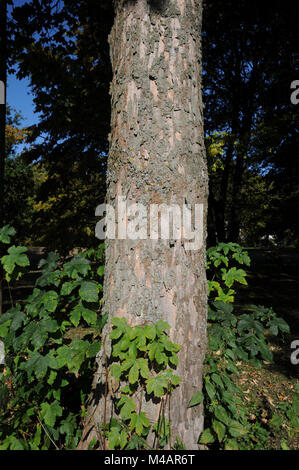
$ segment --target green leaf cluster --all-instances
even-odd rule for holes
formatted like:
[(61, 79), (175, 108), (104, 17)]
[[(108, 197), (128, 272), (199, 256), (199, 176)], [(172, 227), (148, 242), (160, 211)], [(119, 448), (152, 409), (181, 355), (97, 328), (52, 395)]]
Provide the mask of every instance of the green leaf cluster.
[[(113, 363), (110, 369), (111, 376), (120, 384), (120, 397), (115, 405), (121, 419), (117, 427), (114, 421), (109, 424), (108, 440), (110, 449), (121, 448), (119, 449), (146, 448), (146, 439), (151, 427), (150, 422), (145, 412), (137, 409), (135, 398), (138, 394), (147, 396), (148, 398), (162, 403), (164, 398), (168, 396), (181, 381), (179, 377), (173, 373), (173, 369), (177, 366), (178, 362), (177, 354), (181, 346), (171, 342), (166, 332), (171, 327), (165, 321), (159, 320), (154, 324), (133, 327), (128, 324), (126, 319), (117, 317), (110, 319), (113, 327), (110, 336), (112, 343), (112, 357)], [(159, 424), (162, 419), (167, 419), (160, 415), (160, 421), (154, 424), (153, 431), (156, 435), (160, 446), (165, 446), (169, 437), (169, 426), (167, 435), (164, 427)]]
[(232, 288), (236, 282), (247, 286), (246, 275), (246, 271), (238, 267), (241, 265), (250, 266), (250, 259), (246, 250), (236, 243), (219, 243), (216, 247), (210, 247), (207, 251), (207, 268), (209, 295), (210, 300), (219, 300), (223, 302), (230, 303), (234, 302), (235, 289)]
[[(0, 337), (5, 347), (5, 365), (0, 371), (0, 449), (13, 449), (36, 450), (56, 448), (61, 449), (74, 449), (79, 441), (82, 430), (79, 424), (84, 414), (86, 397), (92, 381), (95, 364), (94, 360), (101, 347), (101, 331), (108, 317), (101, 314), (100, 295), (102, 288), (102, 280), (98, 273), (102, 262), (103, 246), (99, 248), (81, 252), (64, 262), (57, 253), (49, 253), (40, 263), (40, 272), (32, 292), (22, 303), (12, 303), (0, 318)], [(7, 252), (0, 261), (6, 275), (6, 281), (19, 278), (22, 268), (29, 266), (29, 260), (26, 254), (26, 247), (7, 246)], [(14, 229), (8, 226), (0, 230), (0, 241), (8, 246), (15, 233)]]
[[(203, 391), (195, 393), (188, 406), (197, 406), (204, 401), (205, 413), (205, 428), (200, 437), (200, 443), (212, 449), (236, 450), (241, 449), (262, 449), (266, 447), (271, 430), (263, 423), (261, 416), (257, 416), (256, 422), (252, 424), (249, 418), (250, 408), (246, 403), (244, 394), (235, 379), (239, 373), (240, 363), (249, 362), (255, 367), (260, 368), (264, 360), (269, 363), (273, 363), (273, 356), (267, 337), (268, 333), (275, 336), (282, 336), (289, 332), (289, 327), (285, 321), (276, 315), (272, 308), (261, 306), (252, 305), (248, 307), (249, 313), (238, 314), (233, 308), (235, 290), (231, 289), (235, 282), (246, 285), (246, 272), (237, 266), (241, 264), (250, 266), (250, 260), (246, 251), (236, 244), (230, 243), (221, 243), (216, 247), (210, 248), (207, 253), (207, 272), (209, 279), (208, 338), (208, 349), (205, 361), (205, 367)], [(298, 419), (296, 399), (292, 405), (282, 404), (295, 427)], [(278, 426), (282, 421), (281, 415), (275, 415), (272, 419), (272, 426)]]

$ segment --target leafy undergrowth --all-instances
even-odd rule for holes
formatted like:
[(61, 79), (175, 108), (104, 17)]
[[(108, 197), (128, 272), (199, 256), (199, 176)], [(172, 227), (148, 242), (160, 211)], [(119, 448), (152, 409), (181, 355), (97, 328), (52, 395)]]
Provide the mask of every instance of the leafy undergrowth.
[[(40, 271), (32, 293), (20, 302), (11, 301), (11, 305), (0, 318), (0, 336), (5, 347), (6, 360), (0, 371), (0, 449), (75, 449), (81, 436), (86, 404), (95, 366), (95, 357), (101, 347), (101, 331), (108, 317), (101, 314), (103, 268), (102, 264), (103, 246), (97, 249), (80, 252), (69, 260), (63, 261), (53, 252), (39, 262)], [(205, 417), (205, 429), (200, 438), (200, 443), (210, 450), (227, 449), (299, 449), (299, 402), (298, 365), (291, 365), (291, 339), (298, 339), (297, 330), (292, 330), (276, 309), (259, 305), (249, 305), (250, 296), (244, 295), (242, 307), (234, 299), (240, 296), (238, 286), (247, 286), (247, 269), (250, 265), (249, 254), (236, 243), (221, 244), (208, 250), (209, 302), (208, 331), (209, 346), (206, 358), (203, 391), (197, 391), (188, 404), (190, 408), (204, 401)], [(167, 371), (160, 371), (156, 377), (148, 377), (147, 354), (150, 361), (166, 367), (169, 359), (174, 367), (178, 362), (173, 347), (178, 350), (180, 346), (170, 344), (164, 332), (152, 325), (140, 329), (123, 327), (112, 330), (112, 339), (121, 341), (114, 355), (120, 359), (121, 364), (113, 364), (113, 376), (128, 382), (128, 394), (134, 394), (137, 381), (157, 398), (161, 398), (164, 408), (157, 425), (158, 447), (171, 446), (171, 432), (163, 416), (171, 385), (178, 385), (177, 379)], [(147, 419), (142, 412), (138, 415), (133, 413), (135, 408), (132, 397), (124, 395), (118, 404), (121, 408), (120, 416), (124, 421), (110, 424), (108, 439), (110, 448), (140, 448), (140, 440), (146, 438)], [(15, 231), (7, 226), (0, 230), (0, 241), (6, 246), (5, 255), (0, 259), (9, 291), (11, 281), (19, 280), (30, 266), (26, 247), (9, 246)], [(132, 346), (131, 362), (128, 367), (126, 358)], [(183, 448), (183, 443), (176, 442), (174, 448)]]
[[(101, 331), (106, 321), (107, 316), (101, 315), (102, 265), (103, 246), (95, 250), (87, 250), (62, 263), (57, 254), (51, 253), (39, 263), (40, 273), (32, 293), (20, 303), (15, 303), (11, 297), (11, 306), (0, 318), (0, 337), (5, 347), (5, 363), (0, 370), (0, 450), (27, 450), (72, 449), (76, 448), (81, 435), (86, 403), (95, 368), (95, 357), (101, 347)], [(11, 239), (15, 234), (14, 228), (6, 226), (0, 230), (0, 242), (8, 246), (4, 255), (0, 260), (5, 274), (4, 280), (9, 288), (11, 280), (19, 280), (30, 266), (26, 247), (11, 246)]]
[(247, 252), (238, 245), (230, 243), (208, 249), (208, 273), (210, 292), (209, 300), (208, 333), (209, 342), (205, 367), (203, 395), (205, 410), (205, 429), (199, 440), (209, 450), (225, 449), (229, 450), (272, 449), (298, 449), (299, 415), (299, 385), (297, 379), (297, 366), (291, 364), (290, 358), (291, 352), (290, 347), (291, 341), (290, 328), (286, 321), (271, 308), (260, 305), (243, 305), (242, 309), (235, 301), (236, 283), (242, 284), (242, 294), (247, 286), (246, 272), (239, 265), (250, 266), (250, 259)]
[(270, 340), (275, 337), (275, 344), (284, 344), (289, 328), (285, 321), (276, 315), (274, 311), (261, 306), (251, 306), (251, 314), (237, 314), (233, 309), (233, 305), (215, 301), (209, 307), (208, 327), (209, 345), (205, 363), (204, 383), (205, 429), (199, 441), (211, 450), (255, 450), (296, 448), (299, 429), (299, 388), (295, 378), (282, 381), (277, 375), (277, 365), (275, 361), (275, 349)]

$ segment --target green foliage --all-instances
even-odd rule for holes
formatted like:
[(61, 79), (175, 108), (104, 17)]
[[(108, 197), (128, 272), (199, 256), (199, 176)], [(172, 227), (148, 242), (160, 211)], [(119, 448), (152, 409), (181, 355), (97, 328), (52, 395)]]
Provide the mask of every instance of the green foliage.
[(24, 118), (8, 105), (6, 111), (5, 142), (6, 149), (5, 158), (5, 165), (3, 195), (3, 224), (12, 224), (17, 230), (17, 243), (25, 243), (30, 238), (30, 234), (32, 227), (32, 217), (33, 213), (30, 201), (34, 192), (33, 171), (33, 165), (28, 165), (24, 160), (22, 156), (16, 153), (18, 144), (23, 144), (30, 132), (28, 128), (21, 128), (20, 126)]
[(192, 397), (188, 405), (188, 407), (192, 407), (197, 405), (203, 402), (204, 396), (202, 392), (196, 392)]
[(0, 242), (2, 243), (9, 244), (11, 240), (11, 236), (12, 238), (16, 233), (15, 229), (12, 227), (8, 225), (6, 225), (0, 229)]
[[(82, 252), (64, 262), (53, 252), (40, 262), (41, 270), (33, 292), (21, 303), (12, 306), (0, 317), (0, 337), (5, 344), (6, 362), (0, 373), (0, 449), (75, 449), (81, 436), (81, 421), (85, 414), (85, 403), (93, 377), (94, 359), (101, 347), (101, 331), (108, 317), (100, 313), (103, 268), (101, 264), (104, 246)], [(211, 449), (265, 449), (271, 432), (287, 420), (290, 436), (299, 429), (299, 392), (295, 391), (292, 403), (281, 402), (266, 426), (259, 415), (254, 424), (250, 420), (250, 407), (245, 404), (244, 394), (236, 381), (242, 363), (249, 362), (259, 369), (264, 361), (271, 363), (274, 359), (267, 340), (267, 334), (280, 336), (290, 332), (287, 323), (270, 308), (252, 305), (247, 310), (251, 313), (236, 314), (229, 291), (235, 282), (244, 284), (246, 272), (238, 268), (239, 264), (250, 265), (248, 254), (239, 246), (232, 243), (208, 250), (208, 274), (219, 281), (224, 302), (219, 299), (220, 295), (210, 295), (208, 318), (208, 352), (206, 356), (203, 390), (196, 392), (189, 402), (189, 407), (196, 407), (204, 402), (205, 416), (205, 427), (199, 442)], [(109, 449), (148, 449), (147, 438), (150, 432), (155, 436), (154, 448), (161, 449), (168, 445), (176, 449), (185, 448), (181, 441), (171, 442), (170, 422), (171, 416), (166, 417), (171, 393), (181, 380), (174, 372), (178, 362), (179, 345), (171, 342), (168, 336), (169, 325), (162, 320), (144, 326), (130, 326), (125, 318), (111, 318), (111, 356), (107, 358), (106, 373), (106, 392), (112, 393), (115, 416), (100, 426), (101, 445), (105, 448), (107, 439)], [(15, 230), (7, 226), (0, 229), (0, 240), (7, 252), (0, 260), (7, 280), (20, 278), (29, 264), (25, 247), (10, 246)], [(143, 397), (157, 405), (159, 410), (157, 422), (152, 424), (142, 408)], [(100, 443), (93, 441), (89, 448), (96, 448)], [(286, 442), (282, 439), (281, 448), (287, 448)]]
[[(97, 243), (94, 234), (94, 227), (97, 221), (94, 212), (97, 205), (104, 201), (105, 193), (105, 176), (108, 145), (107, 138), (110, 126), (110, 107), (109, 86), (111, 79), (111, 68), (107, 38), (113, 22), (113, 7), (111, 1), (82, 0), (78, 2), (71, 0), (66, 4), (54, 4), (52, 0), (44, 0), (41, 5), (29, 0), (25, 5), (14, 4), (8, 23), (11, 66), (18, 64), (18, 78), (32, 76), (32, 91), (40, 122), (32, 128), (26, 151), (23, 156), (28, 166), (33, 167), (34, 177), (34, 190), (30, 201), (34, 216), (31, 220), (32, 236), (34, 243), (52, 250), (68, 251), (69, 247), (78, 246), (92, 246)], [(22, 197), (17, 197), (11, 215), (19, 205)], [(50, 137), (40, 141), (41, 135)]]
[[(192, 399), (189, 406), (200, 404), (204, 399), (205, 415), (205, 429), (200, 438), (200, 443), (212, 449), (236, 450), (241, 449), (261, 449), (266, 448), (271, 430), (263, 422), (260, 415), (253, 425), (249, 418), (250, 408), (246, 403), (244, 394), (236, 382), (242, 362), (250, 362), (259, 369), (264, 361), (273, 362), (273, 355), (266, 337), (268, 332), (275, 336), (283, 335), (289, 332), (289, 327), (285, 321), (276, 315), (272, 308), (252, 305), (249, 307), (250, 313), (238, 315), (234, 310), (230, 291), (225, 289), (230, 288), (234, 281), (246, 284), (245, 271), (241, 270), (243, 274), (237, 274), (238, 269), (230, 267), (232, 262), (249, 265), (250, 261), (247, 253), (238, 245), (230, 243), (226, 244), (222, 243), (208, 250), (208, 274), (219, 281), (219, 287), (216, 298), (211, 288), (208, 316), (208, 351), (206, 356), (203, 392), (203, 396), (198, 392)], [(293, 424), (297, 424), (298, 408), (297, 398), (291, 407), (286, 404), (282, 404), (293, 419)], [(273, 425), (279, 425), (279, 417), (273, 417)]]
[(8, 248), (8, 254), (2, 257), (0, 260), (6, 274), (6, 280), (9, 281), (13, 278), (18, 279), (22, 274), (22, 270), (19, 269), (30, 265), (29, 260), (26, 254), (28, 248), (20, 246), (16, 247), (14, 245)]
[[(295, 437), (299, 430), (299, 384), (297, 384), (292, 394), (292, 402), (284, 402), (279, 403), (276, 409), (276, 413), (272, 417), (270, 421), (270, 428), (274, 429), (275, 431), (283, 426), (287, 427), (288, 433), (290, 437)], [(282, 450), (286, 450), (284, 445), (282, 440), (281, 444)]]
[(243, 391), (235, 384), (235, 378), (239, 373), (239, 368), (236, 364), (240, 365), (241, 361), (251, 361), (255, 367), (261, 367), (263, 361), (273, 362), (273, 357), (265, 336), (266, 331), (274, 325), (278, 327), (272, 330), (272, 334), (282, 334), (288, 331), (288, 327), (284, 320), (276, 316), (272, 309), (261, 307), (251, 306), (253, 312), (249, 315), (245, 314), (237, 316), (233, 311), (233, 306), (216, 300), (209, 309), (209, 325), (208, 329), (209, 341), (208, 353), (206, 357), (206, 368), (204, 380), (204, 387), (206, 422), (207, 428), (201, 437), (200, 442), (226, 449), (259, 449), (266, 445), (269, 435), (269, 431), (260, 420), (253, 426), (249, 420), (249, 408), (245, 401)]
[[(76, 448), (81, 432), (80, 422), (84, 413), (86, 396), (91, 385), (94, 367), (94, 359), (101, 346), (100, 334), (107, 317), (100, 314), (100, 306), (99, 293), (102, 288), (101, 279), (97, 273), (103, 250), (102, 248), (75, 255), (69, 262), (60, 262), (58, 255), (51, 253), (40, 262), (41, 271), (32, 294), (21, 304), (12, 305), (0, 318), (0, 336), (5, 346), (6, 362), (0, 375), (0, 449), (72, 449)], [(30, 264), (24, 247), (11, 246), (0, 260), (7, 279), (21, 277), (23, 268)], [(8, 244), (15, 231), (7, 226), (0, 231), (0, 240), (4, 243)], [(76, 337), (73, 325), (80, 328), (82, 337)]]
[[(5, 345), (6, 363), (0, 376), (0, 405), (3, 412), (0, 419), (0, 449), (75, 449), (81, 434), (80, 422), (84, 415), (86, 395), (90, 388), (93, 374), (94, 358), (99, 351), (101, 330), (108, 317), (100, 314), (103, 266), (98, 266), (103, 256), (103, 244), (99, 248), (82, 252), (63, 263), (56, 253), (50, 253), (38, 264), (41, 270), (32, 293), (22, 304), (13, 305), (0, 317), (0, 336)], [(170, 341), (166, 332), (171, 327), (162, 319), (153, 325), (130, 327), (124, 318), (113, 318), (111, 322), (113, 326), (110, 336), (112, 341), (112, 352), (108, 375), (122, 387), (120, 395), (114, 405), (119, 419), (114, 418), (102, 429), (107, 435), (109, 448), (132, 449), (147, 448), (146, 438), (151, 429), (156, 436), (156, 448), (162, 448), (170, 440), (170, 427), (165, 415), (165, 406), (173, 389), (180, 383), (180, 378), (172, 372), (178, 363), (177, 353), (180, 347)], [(29, 264), (25, 247), (8, 246), (7, 253), (0, 259), (7, 280), (20, 278)], [(158, 422), (152, 425), (136, 399), (140, 393), (161, 404)], [(7, 226), (0, 230), (0, 242), (9, 245), (16, 231)], [(81, 330), (81, 336), (76, 337), (74, 327)]]
[(219, 300), (225, 302), (234, 302), (234, 297), (235, 291), (232, 287), (236, 282), (247, 286), (246, 275), (246, 271), (237, 267), (240, 265), (250, 266), (250, 259), (247, 252), (239, 245), (235, 243), (220, 243), (215, 247), (210, 247), (207, 251), (207, 265), (209, 294), (209, 298), (213, 300)]
[[(165, 416), (165, 407), (170, 394), (181, 381), (179, 377), (173, 373), (172, 367), (176, 367), (178, 362), (177, 353), (181, 347), (171, 342), (166, 332), (170, 327), (165, 321), (159, 320), (154, 324), (133, 327), (129, 326), (125, 318), (114, 317), (111, 321), (113, 327), (110, 337), (112, 341), (112, 364), (110, 368), (110, 373), (120, 388), (120, 396), (116, 401), (116, 413), (121, 417), (119, 421), (114, 418), (107, 426), (109, 449), (121, 448), (119, 449), (147, 448), (146, 438), (152, 428), (156, 436), (156, 447), (160, 448), (166, 445), (170, 438), (170, 433), (168, 421)], [(156, 402), (160, 403), (160, 413), (158, 421), (152, 427), (145, 412), (140, 410), (143, 395)], [(140, 397), (138, 407), (135, 400)]]

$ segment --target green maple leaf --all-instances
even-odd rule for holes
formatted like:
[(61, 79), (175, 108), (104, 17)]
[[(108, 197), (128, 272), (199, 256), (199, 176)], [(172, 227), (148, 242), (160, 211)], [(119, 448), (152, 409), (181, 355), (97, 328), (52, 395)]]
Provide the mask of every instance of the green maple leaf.
[(45, 376), (47, 372), (48, 368), (57, 368), (57, 363), (55, 359), (49, 355), (43, 356), (39, 352), (34, 352), (29, 359), (21, 364), (20, 368), (26, 371), (28, 376), (31, 377), (33, 372), (37, 378), (41, 378)]
[(53, 313), (56, 309), (58, 304), (59, 298), (58, 294), (54, 291), (50, 290), (52, 291), (44, 292), (41, 299), (41, 302), (46, 310)]
[(74, 307), (70, 314), (70, 319), (73, 324), (77, 327), (80, 321), (81, 315), (85, 321), (89, 324), (93, 325), (96, 323), (97, 319), (97, 313), (92, 310), (85, 307), (84, 307), (82, 303), (80, 303)]
[(31, 339), (31, 342), (36, 349), (40, 349), (45, 343), (49, 335), (49, 333), (52, 333), (58, 330), (59, 328), (57, 321), (49, 317), (47, 318), (43, 318), (40, 322), (36, 323), (33, 324), (35, 328), (30, 339)]
[(52, 290), (46, 291), (42, 291), (39, 289), (35, 288), (32, 294), (26, 300), (26, 305), (25, 309), (28, 314), (32, 316), (40, 315), (38, 316), (42, 317), (47, 312), (53, 313), (56, 309), (59, 301), (59, 297), (57, 293)]
[(48, 253), (48, 254), (46, 259), (41, 259), (38, 266), (46, 270), (53, 270), (57, 268), (58, 266), (59, 255), (53, 252)]
[(53, 271), (46, 269), (45, 269), (36, 281), (36, 285), (42, 287), (48, 286), (51, 285), (58, 287), (60, 283), (60, 279), (62, 276), (62, 272), (58, 270)]
[(142, 412), (139, 414), (134, 413), (131, 418), (130, 425), (130, 429), (133, 430), (135, 429), (138, 436), (139, 435), (140, 436), (143, 432), (144, 428), (148, 428), (150, 424), (150, 422), (145, 413), (143, 412)]
[(118, 403), (119, 408), (121, 405), (121, 409), (120, 414), (121, 418), (125, 420), (130, 418), (132, 413), (135, 411), (136, 407), (136, 405), (133, 399), (125, 395), (122, 395)]
[(9, 310), (11, 311), (8, 312), (12, 313), (12, 319), (10, 327), (12, 331), (15, 331), (19, 329), (24, 323), (27, 317), (26, 317), (25, 313), (20, 311), (21, 307), (18, 303), (17, 306)]
[(148, 394), (149, 394), (153, 393), (156, 397), (160, 397), (159, 398), (163, 396), (168, 386), (168, 382), (166, 378), (165, 377), (161, 375), (157, 375), (156, 377), (151, 377), (147, 380), (146, 389)]
[(110, 450), (114, 450), (119, 444), (120, 446), (120, 431), (118, 427), (112, 427), (108, 434), (108, 442), (109, 448)]
[(74, 308), (70, 313), (70, 320), (76, 328), (79, 324), (81, 316), (82, 306), (80, 305), (78, 305), (74, 307)]
[(79, 282), (77, 281), (71, 280), (73, 281), (68, 281), (63, 284), (60, 291), (61, 295), (66, 296), (64, 295), (69, 295), (79, 284)]
[(113, 364), (111, 368), (111, 375), (119, 381), (120, 380), (121, 372), (122, 374), (121, 366), (118, 364)]
[(87, 302), (97, 302), (98, 300), (98, 295), (99, 289), (98, 285), (94, 282), (90, 281), (83, 281), (79, 290), (79, 294), (82, 300), (84, 300)]
[(9, 282), (11, 280), (11, 276), (16, 267), (16, 266), (23, 267), (30, 265), (29, 260), (26, 254), (27, 248), (22, 246), (18, 246), (12, 245), (8, 250), (8, 255), (3, 256), (0, 260), (2, 263), (3, 267), (6, 272), (6, 278)]
[(148, 378), (149, 374), (149, 370), (147, 360), (143, 358), (139, 358), (136, 363), (140, 371), (141, 376), (144, 378)]
[(7, 244), (8, 244), (11, 242), (10, 238), (16, 234), (16, 232), (14, 228), (8, 225), (6, 225), (0, 229), (0, 242)]
[(76, 256), (72, 259), (72, 260), (64, 265), (64, 273), (73, 279), (77, 279), (80, 275), (86, 276), (91, 268), (90, 265), (90, 261), (85, 258), (81, 254)]
[(138, 381), (139, 375), (139, 369), (137, 363), (136, 363), (130, 368), (129, 375), (129, 383), (132, 384), (136, 383)]
[(245, 278), (246, 276), (246, 272), (242, 269), (236, 269), (236, 267), (234, 267), (227, 270), (229, 271), (223, 270), (222, 278), (225, 282), (226, 286), (230, 288), (233, 284), (236, 281), (242, 284), (247, 285), (247, 282)]
[(56, 401), (50, 404), (45, 402), (41, 404), (41, 415), (44, 420), (45, 424), (51, 427), (54, 427), (57, 417), (63, 416), (62, 415), (62, 409), (58, 402)]

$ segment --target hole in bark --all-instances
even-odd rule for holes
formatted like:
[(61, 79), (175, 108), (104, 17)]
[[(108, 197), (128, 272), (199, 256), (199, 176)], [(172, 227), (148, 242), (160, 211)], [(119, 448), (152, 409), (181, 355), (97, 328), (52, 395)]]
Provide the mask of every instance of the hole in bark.
[(148, 3), (153, 10), (159, 11), (163, 10), (166, 6), (166, 0), (147, 0), (148, 2)]

